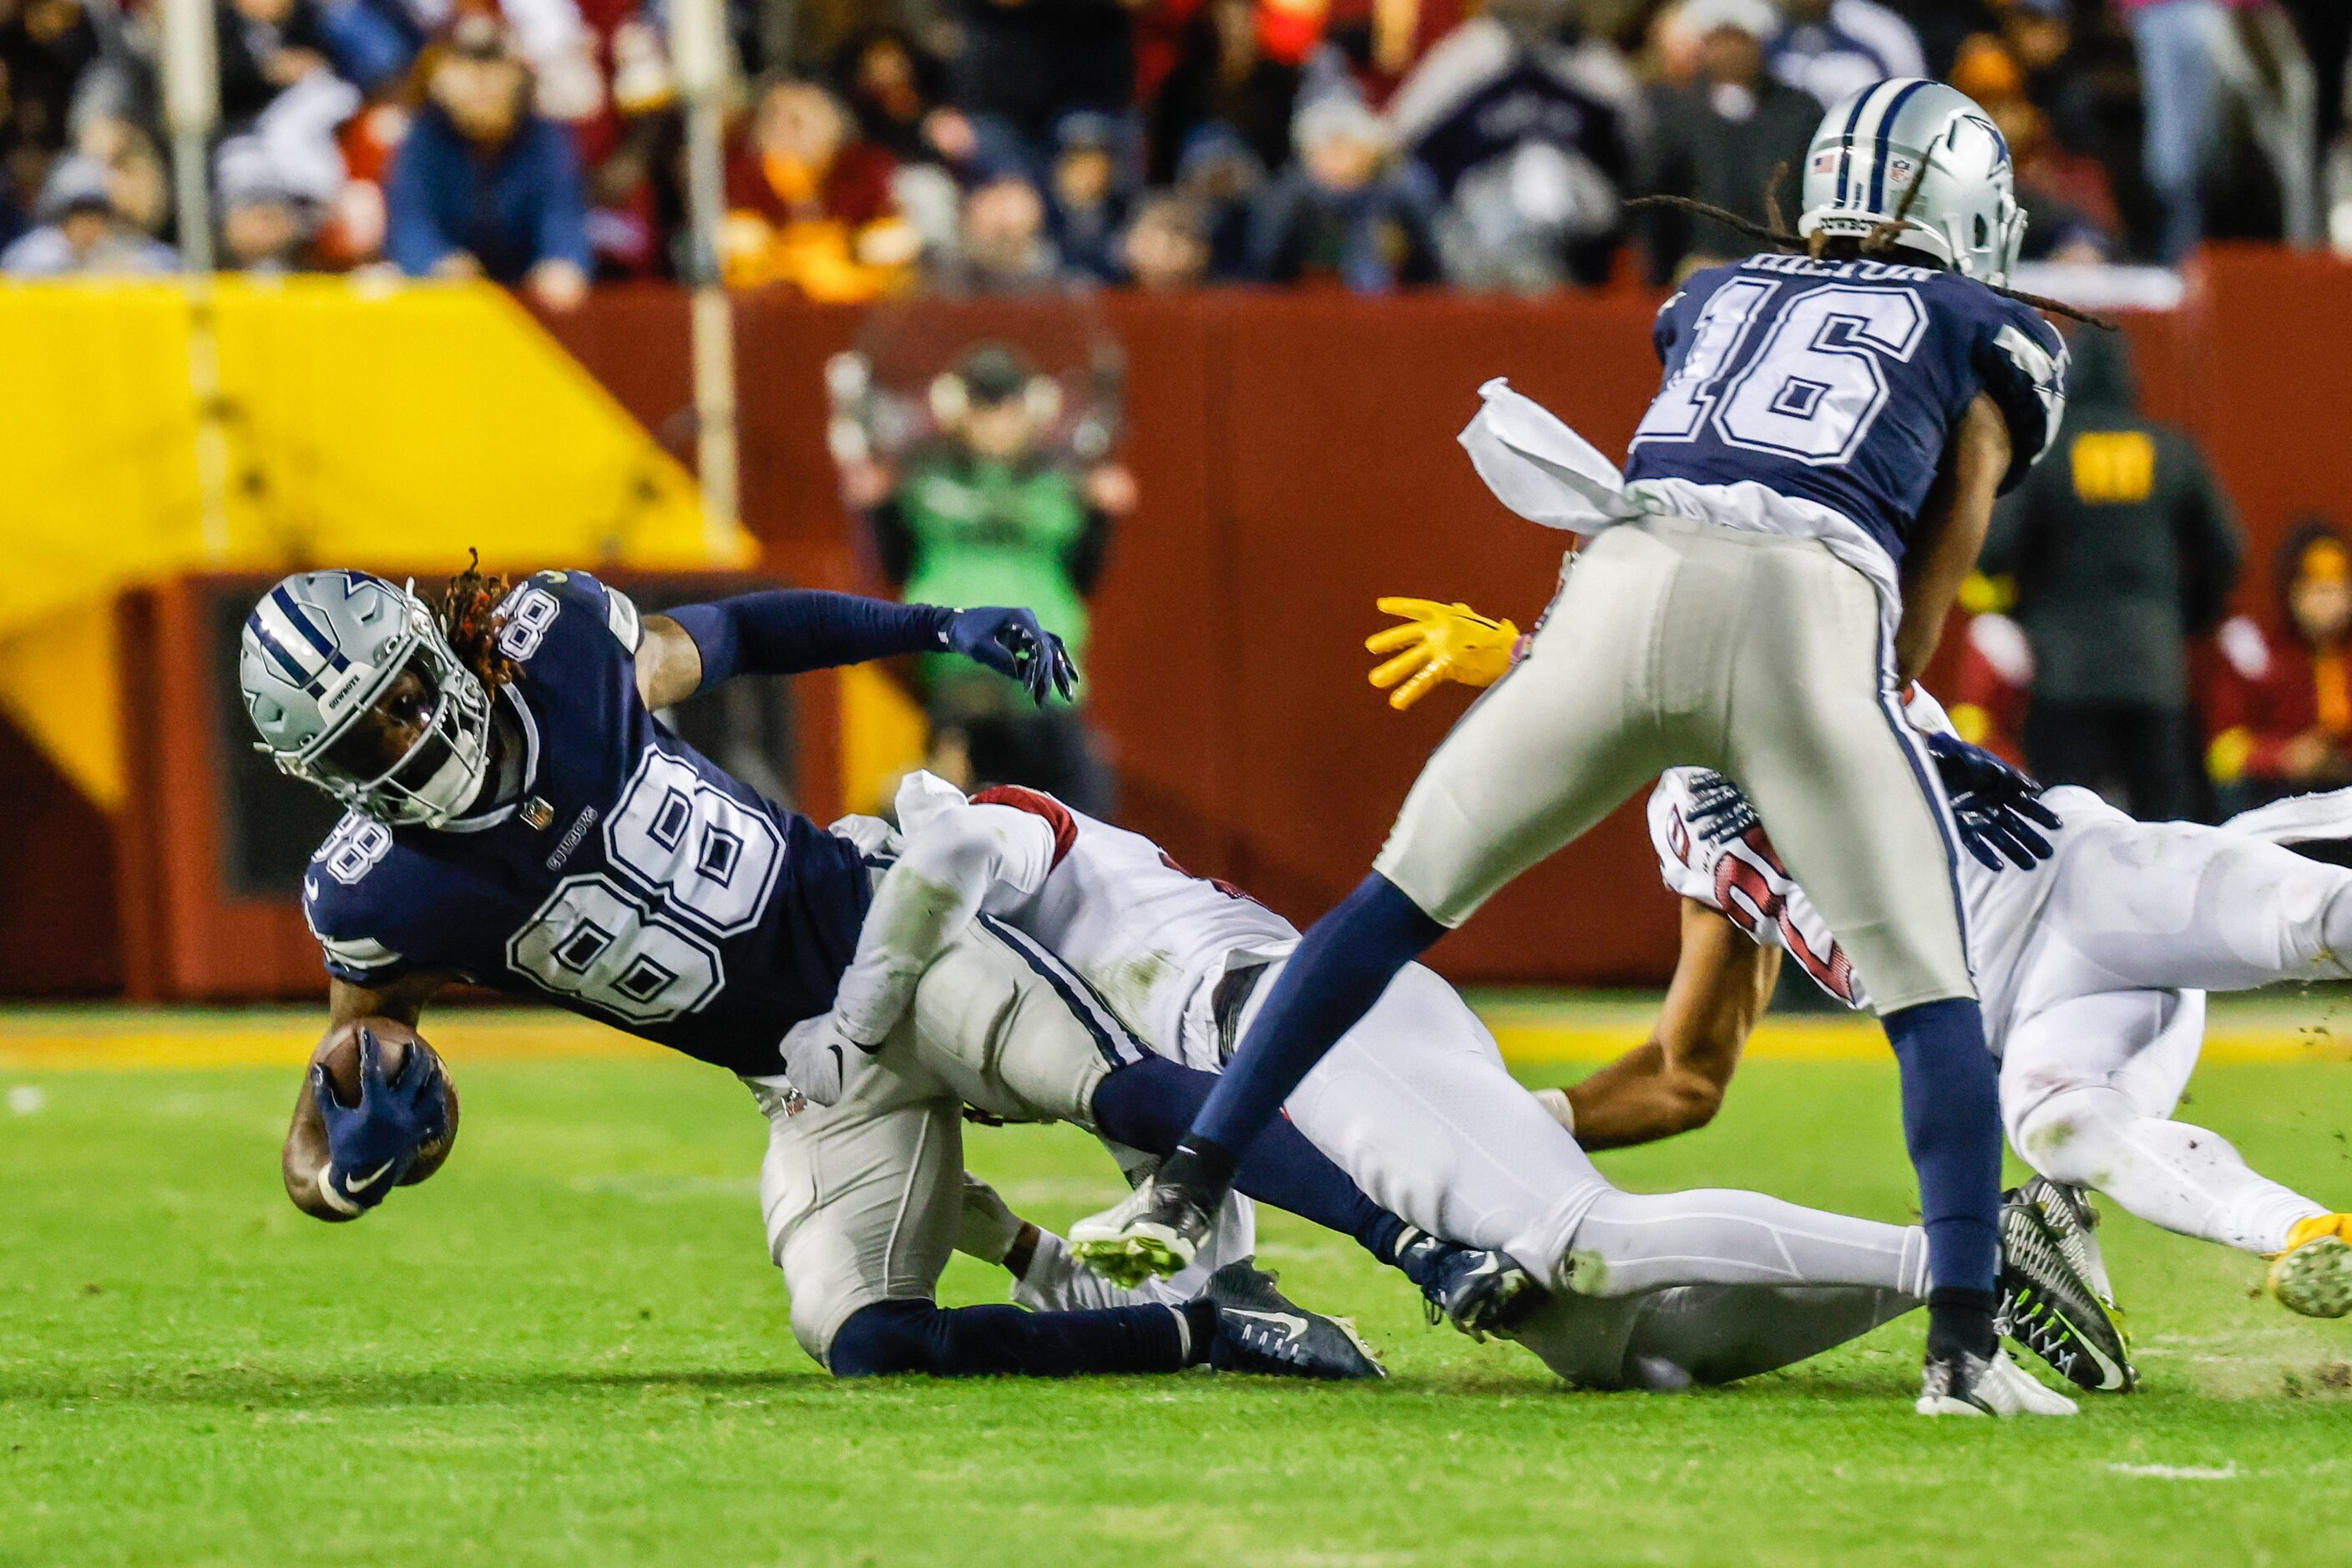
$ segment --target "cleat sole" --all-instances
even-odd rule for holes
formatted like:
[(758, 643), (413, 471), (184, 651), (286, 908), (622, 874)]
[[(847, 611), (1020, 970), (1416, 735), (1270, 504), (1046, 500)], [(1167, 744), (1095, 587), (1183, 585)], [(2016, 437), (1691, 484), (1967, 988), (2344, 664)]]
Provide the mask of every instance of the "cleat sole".
[(1070, 1254), (1090, 1270), (1121, 1288), (1134, 1289), (1151, 1278), (1168, 1278), (1182, 1270), (1191, 1261), (1192, 1249), (1184, 1247), (1173, 1234), (1154, 1226), (1120, 1235), (1070, 1242)]
[(2272, 1265), (2267, 1281), (2272, 1294), (2288, 1310), (2307, 1317), (2332, 1319), (2352, 1314), (2352, 1246), (2335, 1237), (2322, 1237), (2281, 1255)]

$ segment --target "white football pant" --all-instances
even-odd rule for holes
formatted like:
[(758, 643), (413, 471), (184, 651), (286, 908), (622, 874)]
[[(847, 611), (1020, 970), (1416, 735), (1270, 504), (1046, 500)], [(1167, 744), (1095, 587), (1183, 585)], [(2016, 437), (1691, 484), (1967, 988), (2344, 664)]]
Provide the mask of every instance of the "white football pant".
[[(1882, 1015), (1935, 1000), (1974, 996), (1961, 930), (1948, 807), (1921, 740), (1903, 720), (1888, 688), (1890, 665), (1877, 589), (1820, 542), (1655, 513), (1601, 531), (1571, 562), (1527, 657), (1474, 705), (1427, 762), (1374, 867), (1439, 922), (1458, 926), (1502, 885), (1577, 837), (1667, 766), (1713, 767), (1741, 784), (1772, 829), (1774, 844), (1862, 973)], [(1693, 507), (1706, 505), (1707, 487), (1685, 487)]]

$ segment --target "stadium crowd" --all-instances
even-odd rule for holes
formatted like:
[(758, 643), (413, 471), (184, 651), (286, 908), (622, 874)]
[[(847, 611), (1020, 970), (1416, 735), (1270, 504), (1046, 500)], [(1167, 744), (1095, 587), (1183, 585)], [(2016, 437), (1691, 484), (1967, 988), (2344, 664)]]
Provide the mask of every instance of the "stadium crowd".
[[(1990, 110), (2015, 149), (2031, 257), (2178, 260), (2206, 235), (2352, 240), (2352, 151), (2341, 139), (2348, 14), (2341, 0), (730, 0), (735, 74), (721, 250), (728, 280), (850, 301), (922, 286), (999, 290), (1087, 280), (1147, 288), (1327, 279), (1363, 292), (1429, 283), (1521, 292), (1664, 278), (1737, 246), (1730, 234), (1624, 205), (1644, 192), (1691, 195), (1760, 220), (1775, 169), (1799, 161), (1821, 105), (1876, 77), (1926, 73), (1952, 80)], [(211, 151), (221, 265), (247, 271), (393, 266), (410, 275), (483, 274), (562, 309), (594, 280), (676, 275), (682, 260), (682, 122), (661, 0), (216, 0), (221, 130)], [(0, 269), (17, 275), (154, 271), (175, 265), (157, 77), (155, 0), (0, 0)]]

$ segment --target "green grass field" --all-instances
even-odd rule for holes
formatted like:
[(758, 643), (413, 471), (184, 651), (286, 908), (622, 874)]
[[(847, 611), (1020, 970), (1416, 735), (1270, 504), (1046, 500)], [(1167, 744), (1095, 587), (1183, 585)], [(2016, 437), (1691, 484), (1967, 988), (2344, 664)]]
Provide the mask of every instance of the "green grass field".
[[(215, 1563), (1300, 1564), (1464, 1563), (2345, 1563), (2352, 1560), (2352, 1322), (2309, 1324), (2255, 1295), (2259, 1264), (2110, 1216), (2106, 1247), (2137, 1331), (2147, 1391), (2089, 1403), (2073, 1422), (1930, 1424), (1909, 1415), (1920, 1337), (1916, 1318), (1803, 1368), (1733, 1388), (1670, 1397), (1567, 1394), (1525, 1352), (1423, 1327), (1416, 1297), (1339, 1240), (1271, 1216), (1262, 1256), (1302, 1300), (1354, 1312), (1394, 1373), (1383, 1385), (1330, 1388), (1209, 1374), (1061, 1384), (829, 1382), (795, 1347), (753, 1197), (764, 1127), (740, 1088), (713, 1070), (667, 1059), (470, 1059), (459, 1016), (436, 1030), (463, 1083), (466, 1129), (447, 1173), (355, 1226), (320, 1226), (286, 1205), (275, 1162), (295, 1077), (286, 1067), (70, 1070), (0, 1067), (0, 1563)], [(1892, 1220), (1909, 1212), (1891, 1069), (1864, 1060), (1754, 1062), (1713, 1129), (1603, 1163), (1631, 1187), (1738, 1183)], [(2315, 1059), (2208, 1066), (2187, 1113), (2232, 1137), (2271, 1173), (2334, 1203), (2352, 1202), (2352, 1066)], [(1058, 1226), (1115, 1194), (1108, 1160), (1066, 1129), (975, 1131), (969, 1162), (1032, 1216)], [(950, 1300), (1003, 1300), (1003, 1277), (960, 1259), (943, 1287)]]

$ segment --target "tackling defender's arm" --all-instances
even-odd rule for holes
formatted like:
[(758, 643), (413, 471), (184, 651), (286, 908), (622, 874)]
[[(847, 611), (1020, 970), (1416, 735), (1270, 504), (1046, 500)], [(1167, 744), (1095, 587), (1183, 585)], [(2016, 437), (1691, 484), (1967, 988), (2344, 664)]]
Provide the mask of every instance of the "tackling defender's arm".
[[(335, 1046), (343, 1026), (359, 1018), (387, 1017), (415, 1027), (426, 1003), (451, 981), (450, 975), (421, 971), (376, 988), (331, 979), (330, 1028), (305, 1068), (281, 1158), (282, 1174), (289, 1199), (307, 1215), (335, 1224), (357, 1217), (360, 1211), (348, 1212), (331, 1204), (321, 1188), (320, 1177), (330, 1163), (327, 1127), (313, 1089), (315, 1070)], [(421, 1163), (409, 1173), (414, 1182), (433, 1173)]]
[(1726, 916), (1694, 899), (1682, 900), (1680, 956), (1651, 1040), (1566, 1089), (1579, 1144), (1591, 1150), (1643, 1143), (1703, 1126), (1713, 1118), (1737, 1068), (1742, 1047), (1774, 994), (1781, 952), (1753, 941)]
[(2013, 448), (2009, 425), (1991, 395), (1980, 392), (1970, 405), (1948, 447), (1937, 481), (1920, 512), (1917, 532), (1905, 556), (1902, 572), (1903, 615), (1895, 638), (1898, 682), (1906, 686), (1919, 677), (1933, 656), (1960, 586), (1974, 567), (1990, 525), (1994, 500), (2011, 467)]
[[(837, 1047), (845, 1044), (869, 1053), (877, 1051), (909, 1005), (917, 984), (930, 963), (976, 917), (992, 893), (1034, 896), (1055, 862), (1055, 829), (1037, 815), (999, 805), (966, 804), (956, 795), (952, 807), (932, 810), (905, 835), (898, 860), (877, 886), (853, 960), (842, 976), (832, 1009), (793, 1026), (781, 1045), (786, 1077), (795, 1089), (814, 1103), (830, 1104), (839, 1092), (844, 1063)], [(901, 790), (901, 819), (910, 818), (909, 795)], [(950, 787), (932, 780), (931, 787), (954, 795)], [(907, 789), (921, 789), (921, 774)]]

